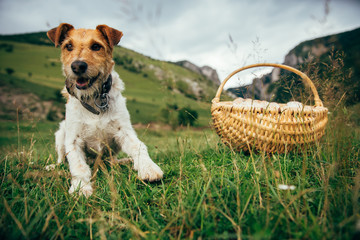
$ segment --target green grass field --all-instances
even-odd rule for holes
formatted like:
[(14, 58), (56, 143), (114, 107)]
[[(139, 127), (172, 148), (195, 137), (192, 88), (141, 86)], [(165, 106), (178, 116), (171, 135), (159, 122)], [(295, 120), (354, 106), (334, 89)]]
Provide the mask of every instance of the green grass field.
[[(358, 121), (357, 105), (351, 110), (340, 105), (332, 109), (326, 133), (320, 144), (305, 152), (267, 155), (260, 153), (236, 153), (224, 146), (209, 125), (210, 121), (210, 102), (197, 101), (183, 93), (171, 91), (171, 86), (156, 78), (155, 74), (148, 70), (137, 73), (120, 64), (116, 68), (125, 82), (127, 102), (133, 123), (141, 123), (136, 130), (140, 139), (148, 146), (150, 156), (164, 170), (164, 177), (160, 182), (150, 183), (140, 180), (130, 164), (124, 165), (113, 164), (110, 158), (104, 158), (100, 164), (92, 167), (94, 175), (94, 194), (88, 198), (68, 194), (71, 178), (67, 162), (52, 171), (46, 171), (45, 166), (56, 162), (54, 134), (58, 127), (58, 121), (4, 119), (0, 120), (0, 239), (358, 239), (360, 235), (360, 129), (354, 122)], [(10, 52), (0, 47), (0, 87), (9, 87), (36, 94), (42, 100), (51, 100), (61, 104), (56, 98), (56, 91), (62, 88), (64, 80), (61, 74), (61, 66), (58, 60), (59, 50), (51, 47), (21, 43), (0, 41), (14, 46)], [(159, 129), (148, 127), (161, 119), (160, 112), (168, 104), (183, 107), (190, 106), (200, 114), (194, 128), (170, 128), (161, 124)], [(197, 78), (191, 73), (173, 64), (153, 60), (126, 49), (116, 48), (116, 55), (124, 54), (145, 64), (169, 70), (175, 75), (183, 75)]]
[[(67, 239), (71, 238), (86, 239), (230, 239), (238, 238), (247, 239), (352, 239), (356, 233), (355, 227), (359, 220), (360, 160), (360, 132), (336, 121), (331, 121), (321, 146), (303, 154), (293, 154), (273, 155), (234, 153), (220, 143), (218, 138), (211, 129), (198, 130), (184, 129), (178, 131), (141, 129), (137, 130), (139, 136), (148, 146), (150, 155), (164, 171), (164, 179), (157, 183), (148, 183), (140, 180), (130, 165), (114, 165), (107, 158), (99, 165), (94, 181), (95, 193), (88, 199), (67, 194), (70, 184), (70, 174), (67, 163), (48, 173), (44, 168), (48, 164), (56, 162), (53, 134), (57, 127), (54, 122), (3, 122), (1, 126), (0, 183), (1, 200), (0, 205), (0, 239)], [(281, 190), (279, 184), (294, 186), (294, 190)]]

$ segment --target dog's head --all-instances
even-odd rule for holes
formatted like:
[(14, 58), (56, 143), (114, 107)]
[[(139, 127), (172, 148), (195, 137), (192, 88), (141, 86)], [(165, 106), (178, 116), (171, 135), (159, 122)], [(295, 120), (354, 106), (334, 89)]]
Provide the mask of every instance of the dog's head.
[(102, 85), (107, 79), (111, 72), (114, 65), (112, 58), (113, 47), (119, 42), (123, 34), (118, 30), (111, 28), (106, 25), (98, 25), (95, 30), (91, 29), (75, 29), (72, 25), (65, 23), (61, 23), (58, 27), (54, 28), (47, 32), (47, 35), (54, 44), (61, 47), (61, 59), (63, 66), (63, 72), (66, 77), (66, 86), (70, 94), (80, 97), (92, 96), (95, 91), (99, 91)]

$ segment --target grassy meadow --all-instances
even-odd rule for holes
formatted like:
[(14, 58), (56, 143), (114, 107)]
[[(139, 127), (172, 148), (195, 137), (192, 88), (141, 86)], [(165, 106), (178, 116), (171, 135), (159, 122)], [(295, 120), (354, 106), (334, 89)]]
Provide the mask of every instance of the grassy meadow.
[[(55, 162), (53, 134), (57, 124), (49, 122), (8, 122), (1, 125), (2, 140), (0, 164), (1, 174), (0, 192), (1, 196), (0, 235), (1, 239), (67, 239), (71, 238), (102, 239), (235, 239), (352, 239), (356, 233), (356, 226), (359, 220), (359, 205), (360, 175), (359, 166), (360, 132), (332, 121), (321, 145), (301, 154), (292, 154), (274, 155), (234, 153), (220, 143), (217, 136), (209, 129), (200, 130), (184, 129), (176, 131), (165, 130), (137, 129), (138, 135), (148, 146), (151, 157), (157, 162), (164, 172), (164, 179), (157, 183), (142, 182), (130, 165), (113, 164), (108, 157), (98, 166), (93, 166), (95, 193), (89, 198), (69, 195), (70, 175), (67, 163), (50, 172), (43, 169), (46, 165)], [(280, 183), (291, 187), (287, 190), (281, 190)]]
[[(204, 101), (198, 101), (170, 89), (168, 85), (157, 82), (154, 73), (145, 71), (138, 73), (130, 71), (122, 64), (115, 68), (124, 79), (127, 89), (124, 94), (134, 123), (138, 123), (136, 130), (140, 139), (148, 146), (150, 156), (164, 170), (164, 179), (156, 183), (150, 183), (140, 180), (130, 164), (114, 164), (110, 157), (104, 159), (100, 164), (92, 166), (93, 174), (94, 194), (88, 199), (82, 196), (68, 194), (70, 183), (70, 172), (66, 163), (56, 167), (54, 171), (46, 171), (45, 166), (56, 162), (54, 143), (54, 133), (58, 126), (58, 121), (9, 119), (0, 121), (0, 239), (357, 239), (360, 235), (360, 128), (351, 121), (355, 113), (340, 105), (331, 110), (326, 133), (320, 144), (307, 151), (297, 153), (273, 154), (233, 152), (221, 143), (218, 137), (210, 127), (210, 104)], [(64, 80), (61, 74), (58, 49), (23, 43), (7, 42), (14, 46), (12, 53), (1, 50), (0, 59), (1, 87), (14, 87), (34, 93), (45, 100), (53, 99), (55, 92), (61, 88)], [(190, 106), (198, 111), (199, 117), (194, 128), (153, 127), (159, 120), (159, 111), (166, 103)], [(144, 57), (143, 62), (177, 72), (184, 71), (177, 66)], [(136, 53), (129, 51), (128, 55), (136, 59), (144, 56), (135, 57)], [(10, 67), (15, 71), (10, 74), (5, 71)], [(28, 52), (21, 56), (21, 51)]]

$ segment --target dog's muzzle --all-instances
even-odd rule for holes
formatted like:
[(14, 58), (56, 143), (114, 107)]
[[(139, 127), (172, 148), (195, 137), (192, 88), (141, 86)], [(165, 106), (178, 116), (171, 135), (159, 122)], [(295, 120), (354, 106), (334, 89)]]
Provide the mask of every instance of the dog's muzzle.
[(99, 72), (98, 75), (94, 77), (90, 78), (88, 78), (80, 77), (76, 79), (76, 88), (80, 90), (84, 90), (87, 89), (92, 86), (95, 81), (99, 78), (100, 74)]
[(90, 77), (86, 76), (86, 72), (88, 68), (87, 62), (76, 60), (71, 65), (72, 72), (77, 76), (76, 83), (76, 88), (80, 90), (84, 90), (92, 86), (93, 83), (97, 80), (100, 75), (100, 73), (98, 73), (98, 75), (94, 77)]

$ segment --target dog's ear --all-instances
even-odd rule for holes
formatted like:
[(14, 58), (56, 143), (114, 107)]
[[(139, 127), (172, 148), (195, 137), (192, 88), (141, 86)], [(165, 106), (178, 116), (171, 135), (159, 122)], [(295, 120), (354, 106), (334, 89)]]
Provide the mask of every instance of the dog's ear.
[(55, 44), (55, 47), (58, 47), (64, 40), (67, 36), (68, 31), (74, 28), (72, 25), (65, 23), (61, 23), (59, 26), (48, 31), (47, 34), (48, 38)]
[(113, 46), (117, 45), (118, 44), (120, 40), (123, 35), (123, 33), (122, 32), (115, 29), (107, 26), (108, 25), (99, 25), (95, 28), (99, 31), (100, 31), (107, 41), (110, 47), (113, 48)]

